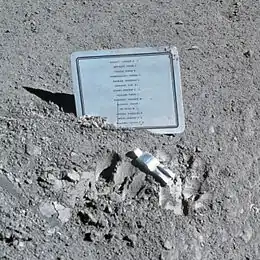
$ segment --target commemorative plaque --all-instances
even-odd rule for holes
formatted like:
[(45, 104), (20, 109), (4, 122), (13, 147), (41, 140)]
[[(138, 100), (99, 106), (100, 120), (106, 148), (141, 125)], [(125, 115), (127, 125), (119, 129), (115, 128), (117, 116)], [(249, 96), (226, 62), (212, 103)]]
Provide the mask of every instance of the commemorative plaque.
[(162, 134), (169, 134), (180, 133), (184, 131), (184, 117), (181, 87), (179, 59), (178, 53), (176, 47), (162, 47), (158, 48), (140, 48), (108, 50), (96, 51), (76, 52), (71, 55), (72, 75), (77, 114), (79, 116), (87, 115), (92, 116), (98, 116), (106, 118), (108, 122), (118, 127), (127, 128), (131, 128), (146, 129), (152, 132)]

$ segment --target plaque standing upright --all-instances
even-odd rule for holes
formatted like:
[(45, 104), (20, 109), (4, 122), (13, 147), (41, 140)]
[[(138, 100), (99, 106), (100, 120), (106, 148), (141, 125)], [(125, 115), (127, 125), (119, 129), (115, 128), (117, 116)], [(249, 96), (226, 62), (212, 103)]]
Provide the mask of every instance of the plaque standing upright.
[(72, 69), (72, 74), (77, 114), (79, 116), (85, 115), (105, 117), (109, 123), (125, 128), (141, 128), (149, 130), (155, 133), (166, 134), (171, 134), (183, 132), (185, 128), (180, 76), (179, 56), (176, 48), (161, 47), (159, 48), (140, 48), (77, 52), (73, 53), (71, 57)]

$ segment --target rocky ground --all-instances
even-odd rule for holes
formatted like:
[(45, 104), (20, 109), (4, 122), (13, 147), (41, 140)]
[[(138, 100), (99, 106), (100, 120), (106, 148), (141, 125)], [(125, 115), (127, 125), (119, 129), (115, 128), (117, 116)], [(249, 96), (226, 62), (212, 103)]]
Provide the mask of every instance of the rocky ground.
[[(43, 1), (0, 1), (0, 222), (0, 259), (156, 259), (167, 260), (182, 259), (199, 260), (223, 259), (260, 260), (260, 131), (260, 87), (260, 2), (255, 0), (235, 1), (168, 1), (147, 0), (137, 1), (112, 0), (92, 1), (71, 0)], [(145, 131), (121, 130), (108, 125), (98, 118), (76, 118), (73, 100), (69, 57), (72, 51), (126, 47), (164, 46), (177, 45), (181, 59), (181, 67), (186, 129), (184, 133), (176, 136), (155, 135)], [(176, 177), (173, 187), (163, 187), (150, 176), (142, 172), (133, 165), (126, 153), (138, 147), (150, 152), (173, 171)]]

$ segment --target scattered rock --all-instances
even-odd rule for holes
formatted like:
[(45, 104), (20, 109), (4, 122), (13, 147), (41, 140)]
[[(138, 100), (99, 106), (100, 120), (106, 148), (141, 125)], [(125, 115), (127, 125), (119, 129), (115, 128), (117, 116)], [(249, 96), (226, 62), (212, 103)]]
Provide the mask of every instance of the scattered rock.
[(172, 249), (172, 245), (170, 241), (168, 240), (166, 240), (163, 245), (164, 248), (168, 250)]
[(49, 184), (53, 185), (53, 189), (56, 191), (60, 191), (58, 190), (62, 189), (63, 185), (62, 181), (58, 179), (52, 174), (48, 174), (47, 181)]
[(215, 133), (215, 130), (213, 126), (210, 126), (209, 131), (211, 134)]
[(92, 242), (96, 242), (100, 241), (100, 240), (102, 236), (101, 232), (95, 231), (97, 230), (92, 230), (91, 232), (87, 232), (84, 237), (84, 240), (87, 241)]
[(21, 180), (18, 178), (14, 178), (14, 181), (19, 184), (21, 184)]
[(162, 163), (168, 162), (172, 159), (170, 154), (167, 154), (166, 152), (159, 150), (157, 150), (155, 154), (155, 157)]
[(71, 161), (75, 164), (79, 165), (80, 163), (80, 159), (81, 159), (80, 155), (75, 152), (72, 151), (70, 155), (71, 157)]
[(25, 150), (28, 155), (33, 156), (40, 156), (41, 154), (41, 147), (28, 143), (27, 145), (26, 143), (26, 147)]
[(73, 182), (78, 182), (80, 179), (80, 174), (74, 170), (70, 170), (72, 171), (67, 172), (65, 177), (66, 177), (67, 180)]
[(201, 152), (203, 150), (201, 148), (197, 146), (195, 150), (197, 152)]
[(46, 202), (42, 203), (39, 207), (39, 209), (42, 215), (48, 218), (49, 218), (55, 215), (56, 213), (57, 215), (57, 213), (52, 202)]
[(86, 210), (82, 211), (81, 210), (78, 214), (79, 217), (83, 224), (96, 225), (98, 221), (96, 217), (90, 212)]
[(47, 232), (45, 233), (47, 236), (51, 236), (56, 233), (56, 229), (58, 228), (55, 227), (51, 228), (45, 231)]
[(242, 54), (247, 58), (249, 58), (253, 56), (253, 51), (252, 50), (247, 50), (249, 51), (246, 51)]
[(196, 178), (191, 178), (193, 179), (186, 179), (186, 180), (182, 193), (184, 197), (185, 200), (186, 198), (186, 200), (192, 197), (195, 197), (197, 195), (201, 185), (200, 181)]
[(168, 185), (164, 187), (160, 187), (159, 196), (159, 204), (162, 208), (167, 210), (171, 210), (177, 215), (183, 215), (182, 204), (182, 192), (181, 179), (177, 176), (176, 175), (176, 179)]
[(113, 228), (109, 230), (109, 232), (104, 235), (104, 238), (107, 240), (111, 240), (109, 241), (116, 239), (121, 241), (123, 238), (122, 233), (121, 235), (121, 230), (122, 229), (118, 230), (114, 227)]
[(179, 254), (177, 250), (173, 249), (169, 250), (165, 250), (161, 253), (160, 258), (160, 260), (178, 260), (179, 258)]
[(108, 220), (102, 215), (99, 219), (97, 224), (101, 227), (104, 228), (108, 227)]
[(114, 234), (111, 230), (109, 233), (104, 235), (104, 238), (107, 240), (112, 240), (115, 236), (115, 232)]
[(125, 236), (124, 235), (123, 240), (127, 241), (129, 246), (134, 247), (136, 246), (137, 238), (138, 237), (134, 234), (130, 234), (130, 235)]
[(116, 203), (119, 203), (123, 201), (122, 196), (115, 192), (114, 192), (110, 194), (110, 200)]
[(140, 228), (144, 227), (145, 225), (145, 221), (142, 219), (138, 220), (136, 222), (137, 227)]
[(202, 208), (206, 208), (209, 204), (211, 200), (211, 194), (207, 193), (203, 193), (205, 194), (200, 195), (198, 199), (194, 202), (194, 210), (197, 211)]
[(30, 26), (30, 28), (33, 33), (37, 33), (38, 31), (36, 24), (36, 22), (35, 21), (31, 21)]
[(114, 181), (115, 185), (119, 185), (120, 186), (124, 181), (126, 177), (130, 177), (134, 175), (137, 170), (130, 162), (120, 162), (117, 167), (116, 171), (114, 175)]
[(127, 195), (131, 198), (132, 198), (136, 197), (140, 190), (145, 186), (145, 182), (146, 174), (142, 172), (138, 172), (132, 179), (132, 180), (129, 181), (128, 185), (126, 185), (125, 184), (123, 194), (124, 192), (126, 196)]
[(12, 244), (13, 244), (14, 247), (17, 247), (19, 243), (19, 241), (18, 240), (14, 240)]
[(63, 188), (63, 182), (56, 177), (60, 175), (60, 171), (57, 169), (53, 167), (48, 167), (44, 169), (43, 169), (40, 176), (38, 177), (37, 181), (39, 185), (43, 188), (52, 188), (56, 191), (58, 191)]
[(15, 238), (12, 232), (8, 230), (9, 231), (2, 232), (1, 230), (0, 235), (0, 241), (3, 241), (7, 243), (7, 244), (11, 244), (13, 243)]
[(70, 218), (71, 216), (71, 212), (70, 208), (67, 208), (57, 202), (45, 202), (40, 205), (39, 209), (42, 215), (48, 218), (50, 218), (56, 215), (58, 215), (59, 220), (63, 223), (67, 222)]
[(74, 185), (69, 187), (68, 186), (67, 192), (63, 195), (70, 207), (75, 207), (76, 204), (84, 198), (85, 202), (92, 208), (96, 208), (97, 194), (97, 192), (95, 182), (94, 182), (84, 177), (87, 177), (83, 174), (80, 179), (81, 180)]
[(240, 236), (241, 236), (241, 238), (246, 242), (244, 243), (248, 243), (251, 239), (253, 235), (253, 231), (252, 227), (248, 224), (246, 224)]
[(106, 119), (101, 117), (97, 117), (85, 115), (86, 116), (82, 116), (79, 120), (79, 122), (82, 127), (93, 128), (105, 128), (107, 125)]
[(183, 25), (184, 23), (184, 22), (180, 20), (175, 23), (177, 25)]
[(202, 166), (202, 162), (200, 158), (195, 158), (197, 157), (192, 156), (189, 161), (188, 164), (189, 162), (189, 168), (193, 170), (199, 171), (199, 168), (203, 167)]
[(61, 222), (64, 223), (68, 222), (71, 216), (71, 209), (69, 208), (67, 208), (60, 204), (56, 202), (53, 203), (55, 209), (58, 213), (58, 217)]
[(33, 183), (31, 179), (26, 179), (23, 181), (27, 184), (31, 185)]
[(104, 211), (107, 213), (111, 214), (113, 211), (112, 207), (109, 205), (106, 206)]
[(22, 250), (25, 249), (25, 243), (23, 241), (19, 241), (16, 247), (17, 247), (18, 250)]
[(67, 259), (63, 256), (59, 256), (58, 258), (57, 256), (57, 260), (65, 260)]
[(200, 48), (198, 46), (194, 45), (189, 48), (187, 49), (190, 50), (199, 50)]

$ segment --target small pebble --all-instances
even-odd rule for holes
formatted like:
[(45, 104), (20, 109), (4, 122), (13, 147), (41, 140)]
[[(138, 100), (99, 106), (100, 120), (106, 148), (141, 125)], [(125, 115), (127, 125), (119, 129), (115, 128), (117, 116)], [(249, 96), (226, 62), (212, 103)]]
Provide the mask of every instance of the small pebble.
[(244, 229), (241, 234), (241, 238), (243, 239), (245, 243), (248, 243), (251, 239), (253, 235), (253, 231), (254, 231), (252, 227), (248, 224), (244, 227)]
[(55, 208), (55, 209), (58, 213), (58, 217), (61, 222), (64, 223), (68, 222), (71, 216), (71, 209), (69, 208), (67, 208), (57, 202), (54, 202), (53, 204)]
[(180, 20), (175, 23), (175, 24), (179, 25), (183, 25), (184, 24), (183, 21)]
[(55, 235), (56, 229), (54, 226), (53, 228), (51, 228), (47, 230), (46, 231), (46, 235), (48, 236), (52, 236), (54, 233)]
[(118, 203), (122, 202), (122, 197), (118, 194), (114, 192), (111, 194), (110, 195), (110, 200), (114, 202)]
[(103, 228), (108, 227), (108, 220), (103, 216), (102, 215), (98, 221), (98, 225)]
[(201, 148), (197, 146), (196, 148), (196, 152), (201, 152), (203, 150)]
[(23, 241), (19, 241), (18, 245), (17, 246), (19, 250), (23, 250), (25, 246), (25, 243)]
[(164, 245), (163, 245), (165, 249), (169, 250), (172, 249), (172, 246), (170, 241), (168, 240), (167, 239), (164, 243)]
[(19, 178), (15, 178), (14, 181), (17, 183), (21, 183), (21, 180)]
[(246, 58), (249, 58), (253, 56), (253, 51), (251, 50), (249, 50), (243, 53)]
[(128, 245), (132, 247), (135, 247), (136, 245), (137, 237), (135, 234), (131, 234), (126, 236), (122, 239), (129, 242), (129, 244)]
[(140, 228), (144, 227), (145, 225), (145, 221), (141, 219), (139, 220), (137, 220), (136, 223), (137, 227)]
[(194, 45), (192, 46), (187, 50), (199, 50), (200, 48), (198, 46)]
[(93, 121), (92, 124), (95, 128), (99, 128), (99, 124), (98, 126), (97, 122)]
[(72, 182), (78, 182), (80, 180), (80, 176), (79, 173), (75, 172), (77, 171), (71, 170), (73, 171), (69, 171), (66, 176), (67, 179)]
[(26, 148), (25, 150), (28, 155), (33, 156), (40, 156), (41, 154), (41, 147), (36, 146), (32, 144), (28, 144), (27, 143)]
[(210, 126), (209, 131), (211, 134), (215, 133), (215, 130), (213, 126)]
[(13, 234), (9, 231), (6, 231), (5, 235), (4, 233), (4, 237), (8, 240), (11, 239), (12, 235)]
[(90, 232), (88, 232), (86, 233), (84, 239), (86, 241), (92, 242), (96, 242), (100, 240), (102, 235), (101, 234), (100, 232), (94, 230)]
[(53, 215), (57, 214), (57, 213), (52, 203), (50, 202), (45, 202), (41, 204), (39, 208), (40, 211), (42, 215), (48, 218), (52, 217)]
[(33, 183), (31, 179), (25, 179), (24, 183), (25, 182), (27, 184), (31, 185)]
[(81, 220), (84, 224), (88, 223), (89, 224), (96, 225), (98, 221), (94, 215), (90, 212), (86, 211), (80, 211), (79, 214), (79, 216)]
[(63, 260), (67, 259), (63, 256), (59, 256), (58, 258), (57, 256), (57, 260)]
[(109, 205), (107, 205), (104, 211), (107, 213), (112, 213), (113, 211), (112, 207)]
[(13, 243), (14, 246), (17, 247), (19, 243), (19, 241), (18, 240), (14, 240)]

